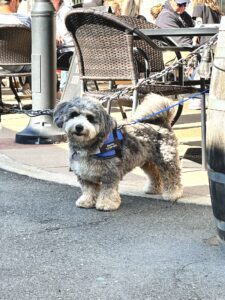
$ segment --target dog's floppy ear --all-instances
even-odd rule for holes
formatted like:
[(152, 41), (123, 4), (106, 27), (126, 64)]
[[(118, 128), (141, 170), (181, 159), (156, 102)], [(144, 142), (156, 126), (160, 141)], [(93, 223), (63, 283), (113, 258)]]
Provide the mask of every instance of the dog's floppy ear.
[(110, 116), (111, 128), (111, 129), (115, 129), (117, 127), (117, 123), (115, 119), (114, 118)]
[(110, 132), (113, 129), (117, 127), (117, 124), (115, 119), (110, 115), (105, 112), (104, 115), (101, 116), (105, 119), (102, 120), (102, 124), (104, 124), (104, 128), (106, 132)]
[(69, 106), (69, 102), (65, 102), (67, 101), (63, 102), (60, 102), (55, 108), (53, 112), (53, 120), (58, 127), (61, 128), (63, 127), (63, 124), (65, 119), (66, 111), (67, 111)]

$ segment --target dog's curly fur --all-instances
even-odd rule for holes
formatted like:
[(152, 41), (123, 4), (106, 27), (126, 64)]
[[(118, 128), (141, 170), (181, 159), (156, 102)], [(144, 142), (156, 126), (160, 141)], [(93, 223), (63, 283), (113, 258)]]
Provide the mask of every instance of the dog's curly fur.
[(144, 191), (149, 194), (162, 194), (163, 199), (175, 201), (182, 196), (182, 187), (180, 181), (180, 174), (179, 159), (177, 147), (177, 141), (171, 126), (171, 122), (174, 116), (174, 109), (171, 109), (142, 122), (132, 123), (132, 120), (138, 120), (171, 105), (171, 101), (167, 98), (155, 94), (151, 94), (146, 96), (142, 104), (137, 109), (131, 120), (121, 127), (125, 138), (122, 144), (121, 153), (121, 157), (114, 157), (107, 159), (101, 159), (92, 154), (101, 146), (111, 130), (116, 127), (116, 122), (105, 110), (101, 104), (93, 99), (84, 98), (76, 98), (67, 102), (60, 102), (54, 111), (54, 120), (57, 126), (64, 129), (67, 133), (70, 150), (70, 158), (71, 168), (76, 174), (81, 185), (82, 193), (81, 197), (76, 202), (76, 206), (87, 208), (95, 208), (99, 210), (117, 210), (122, 202), (118, 190), (119, 182), (123, 177), (127, 173), (138, 166), (142, 168), (146, 174), (148, 178)]

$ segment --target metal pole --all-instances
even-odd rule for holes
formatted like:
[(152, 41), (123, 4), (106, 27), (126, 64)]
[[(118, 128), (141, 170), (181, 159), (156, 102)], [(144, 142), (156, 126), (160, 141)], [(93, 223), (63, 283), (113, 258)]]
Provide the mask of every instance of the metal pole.
[[(56, 48), (55, 25), (55, 11), (52, 3), (48, 0), (36, 0), (32, 9), (31, 15), (32, 17), (32, 60), (31, 58), (32, 66), (32, 109), (36, 110), (54, 109), (56, 96)], [(22, 131), (16, 134), (16, 142), (26, 144), (46, 144), (59, 142), (63, 139), (65, 134), (55, 126), (51, 116), (42, 115), (35, 117), (31, 117), (28, 126)]]
[(31, 14), (32, 18), (32, 94), (33, 108), (34, 110), (39, 109), (53, 108), (54, 104), (54, 100), (56, 97), (56, 56), (55, 45), (56, 41), (55, 34), (55, 14), (54, 9), (52, 3), (48, 0), (36, 0)]

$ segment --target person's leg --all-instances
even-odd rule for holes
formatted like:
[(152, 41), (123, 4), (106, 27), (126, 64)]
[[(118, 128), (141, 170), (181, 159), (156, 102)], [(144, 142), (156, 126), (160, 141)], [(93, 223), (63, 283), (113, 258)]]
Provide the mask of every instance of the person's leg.
[(60, 86), (60, 90), (63, 91), (65, 87), (68, 75), (68, 72), (66, 71), (61, 71), (61, 75)]

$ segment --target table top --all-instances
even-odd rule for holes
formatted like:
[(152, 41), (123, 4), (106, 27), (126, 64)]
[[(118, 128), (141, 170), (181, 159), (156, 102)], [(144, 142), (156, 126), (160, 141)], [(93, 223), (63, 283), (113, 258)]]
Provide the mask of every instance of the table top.
[(210, 26), (198, 27), (182, 28), (174, 28), (160, 29), (160, 28), (156, 30), (157, 29), (141, 29), (140, 31), (146, 35), (150, 37), (154, 37), (173, 36), (187, 36), (185, 35), (192, 36), (205, 36), (212, 35), (210, 36), (217, 34), (219, 30), (219, 25), (213, 26), (214, 25)]
[[(178, 45), (174, 46), (174, 43), (170, 43), (166, 45), (157, 45), (152, 38), (161, 40), (168, 41), (174, 37), (177, 36), (212, 36), (218, 33), (219, 29), (219, 24), (211, 24), (211, 26), (207, 26), (184, 28), (175, 28), (159, 29), (161, 28), (153, 29), (140, 29), (138, 30), (145, 35), (144, 39), (147, 39), (147, 42), (152, 45), (153, 48), (163, 51), (192, 51), (199, 47), (196, 46), (188, 45)], [(139, 35), (134, 32), (136, 31), (133, 32), (134, 36), (138, 36)]]

